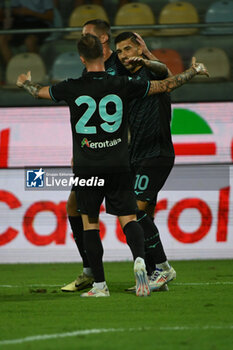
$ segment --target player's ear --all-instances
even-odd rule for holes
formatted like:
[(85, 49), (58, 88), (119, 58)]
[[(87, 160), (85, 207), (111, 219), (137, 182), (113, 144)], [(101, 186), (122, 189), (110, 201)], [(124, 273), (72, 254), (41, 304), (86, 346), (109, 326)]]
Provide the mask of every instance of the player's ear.
[(103, 44), (107, 42), (108, 40), (108, 35), (104, 33), (105, 34), (103, 34), (99, 37), (101, 44)]
[(85, 60), (83, 56), (80, 56), (81, 63), (82, 62), (85, 66)]

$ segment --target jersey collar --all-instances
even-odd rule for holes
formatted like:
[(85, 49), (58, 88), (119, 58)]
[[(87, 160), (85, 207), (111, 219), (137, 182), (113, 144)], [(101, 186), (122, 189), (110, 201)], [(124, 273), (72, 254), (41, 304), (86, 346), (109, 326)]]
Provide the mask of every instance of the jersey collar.
[(106, 71), (98, 71), (94, 72), (87, 72), (86, 75), (90, 77), (105, 77), (103, 76), (107, 75)]

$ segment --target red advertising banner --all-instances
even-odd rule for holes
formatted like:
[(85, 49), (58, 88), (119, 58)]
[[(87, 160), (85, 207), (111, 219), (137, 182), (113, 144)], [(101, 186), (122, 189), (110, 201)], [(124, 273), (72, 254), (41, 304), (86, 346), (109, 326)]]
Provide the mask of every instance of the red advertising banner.
[[(169, 178), (166, 185), (160, 193), (155, 215), (155, 221), (161, 233), (161, 238), (169, 259), (222, 258), (233, 258), (233, 151), (233, 102), (222, 103), (207, 103), (177, 104), (173, 105), (173, 115), (171, 127), (176, 156), (176, 165)], [(70, 190), (48, 191), (25, 191), (26, 180), (24, 167), (39, 169), (48, 166), (69, 167), (72, 154), (71, 134), (68, 107), (0, 108), (0, 263), (17, 262), (80, 261), (79, 255), (76, 249), (66, 215), (66, 203)], [(104, 260), (118, 260), (133, 259), (125, 242), (125, 238), (115, 217), (106, 214), (103, 203), (101, 215), (101, 236), (105, 251)], [(198, 165), (207, 165), (207, 175), (203, 176), (199, 173)], [(179, 174), (176, 169), (181, 170), (181, 187), (177, 181)], [(191, 183), (186, 188), (184, 179), (190, 179)], [(214, 164), (218, 167), (214, 170), (210, 167)], [(197, 174), (198, 178), (192, 178), (191, 174)], [(216, 175), (211, 180), (211, 173)], [(223, 173), (220, 171), (227, 166)]]
[[(70, 191), (40, 191), (35, 188), (31, 191), (25, 191), (25, 173), (23, 169), (1, 169), (0, 174), (0, 211), (1, 215), (0, 226), (0, 263), (19, 262), (81, 261), (74, 242), (66, 215), (66, 203)], [(229, 185), (223, 187), (219, 185), (215, 190), (166, 190), (160, 192), (154, 220), (160, 231), (162, 240), (169, 259), (190, 259), (233, 258), (233, 190), (233, 165), (229, 169)], [(125, 242), (125, 237), (116, 218), (105, 213), (105, 208), (103, 203), (100, 216), (101, 224), (101, 236), (105, 251), (104, 260), (119, 260), (132, 259), (130, 251)]]
[[(46, 107), (0, 108), (0, 168), (34, 166), (69, 166), (72, 153), (72, 145), (71, 132), (69, 122), (69, 112), (68, 107)], [(233, 102), (226, 102), (222, 103), (207, 103), (173, 104), (173, 114), (171, 127), (176, 156), (176, 164), (199, 163), (228, 163), (232, 162), (233, 152)]]

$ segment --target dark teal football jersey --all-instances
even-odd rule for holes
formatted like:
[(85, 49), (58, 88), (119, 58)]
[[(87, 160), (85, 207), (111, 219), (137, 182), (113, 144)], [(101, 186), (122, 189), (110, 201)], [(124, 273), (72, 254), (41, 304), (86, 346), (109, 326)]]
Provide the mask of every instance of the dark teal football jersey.
[(138, 97), (142, 98), (147, 95), (150, 85), (149, 81), (141, 81), (124, 76), (120, 77), (111, 76), (105, 72), (88, 72), (78, 79), (69, 79), (52, 86), (50, 89), (50, 95), (57, 102), (63, 100), (68, 104), (70, 111), (70, 118), (72, 131), (73, 145), (73, 152), (74, 170), (76, 174), (84, 174), (115, 172), (125, 171), (129, 168), (128, 149), (128, 108), (129, 102)]
[[(171, 121), (171, 102), (169, 93), (163, 93), (159, 94), (151, 95), (143, 99), (139, 98), (132, 101), (129, 111), (129, 125), (131, 137), (129, 148), (130, 162), (133, 163), (139, 162), (144, 159), (159, 156), (163, 156), (174, 157), (174, 150), (172, 142), (170, 125)], [(139, 80), (158, 80), (157, 76), (146, 68), (143, 67), (131, 76)], [(162, 78), (165, 79), (166, 75)]]

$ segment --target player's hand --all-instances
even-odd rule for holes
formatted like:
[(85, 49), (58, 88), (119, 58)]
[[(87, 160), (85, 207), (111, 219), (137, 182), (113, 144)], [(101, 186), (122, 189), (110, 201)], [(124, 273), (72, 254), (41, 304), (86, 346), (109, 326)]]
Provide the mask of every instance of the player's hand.
[(23, 84), (26, 80), (31, 81), (31, 71), (28, 71), (27, 74), (22, 74), (18, 76), (16, 84), (18, 87), (22, 87)]
[(136, 37), (136, 39), (139, 44), (140, 45), (143, 52), (144, 53), (145, 53), (149, 50), (148, 49), (144, 40), (143, 39), (138, 33), (134, 32), (134, 34)]
[(194, 57), (192, 57), (192, 63), (191, 67), (195, 69), (198, 75), (207, 75), (205, 76), (209, 77), (209, 74), (207, 69), (204, 65), (203, 63), (198, 63), (196, 62), (196, 58)]
[(142, 66), (146, 65), (146, 61), (148, 61), (144, 59), (141, 57), (130, 57), (132, 58), (128, 58), (126, 62), (131, 64), (132, 65), (136, 67), (137, 66)]

